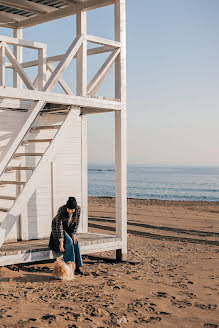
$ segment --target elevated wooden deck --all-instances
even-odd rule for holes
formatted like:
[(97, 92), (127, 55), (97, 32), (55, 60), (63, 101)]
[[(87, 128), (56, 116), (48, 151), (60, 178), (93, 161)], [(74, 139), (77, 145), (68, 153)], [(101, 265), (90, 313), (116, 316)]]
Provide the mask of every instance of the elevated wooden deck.
[[(60, 255), (50, 250), (48, 247), (49, 238), (43, 239), (26, 241), (10, 242), (5, 242), (0, 249), (0, 266), (9, 265), (19, 263), (25, 263), (38, 261), (50, 259), (54, 259)], [(111, 250), (121, 249), (122, 243), (121, 239), (113, 235), (109, 235), (92, 233), (83, 233), (78, 235), (80, 245), (81, 253), (82, 255)]]

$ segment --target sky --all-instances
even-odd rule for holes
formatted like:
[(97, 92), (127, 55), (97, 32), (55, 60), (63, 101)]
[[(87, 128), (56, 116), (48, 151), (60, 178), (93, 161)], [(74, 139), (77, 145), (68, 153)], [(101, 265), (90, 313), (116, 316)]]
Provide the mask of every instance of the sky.
[[(128, 159), (128, 163), (144, 164), (219, 165), (219, 128), (219, 41), (219, 0), (127, 0), (127, 69)], [(114, 113), (109, 113), (88, 115), (88, 161), (97, 163), (114, 162)], [(75, 17), (68, 17), (24, 30), (24, 39), (48, 43), (48, 56), (60, 54), (66, 50), (75, 36)], [(113, 25), (113, 8), (110, 6), (93, 11), (88, 14), (88, 33), (108, 38), (114, 38)], [(88, 57), (88, 82), (106, 59), (106, 54)], [(99, 91), (99, 95), (111, 97), (114, 95), (114, 70), (112, 69)], [(70, 85), (75, 78), (75, 63), (62, 75)], [(0, 34), (12, 35), (7, 29), (0, 28)], [(26, 53), (23, 59), (29, 59), (30, 53)]]

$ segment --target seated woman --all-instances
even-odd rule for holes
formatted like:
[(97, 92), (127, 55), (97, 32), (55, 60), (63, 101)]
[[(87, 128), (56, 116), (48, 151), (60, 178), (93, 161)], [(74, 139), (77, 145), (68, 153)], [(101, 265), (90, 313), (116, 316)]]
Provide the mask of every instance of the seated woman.
[(63, 253), (63, 260), (67, 263), (70, 261), (75, 263), (76, 267), (75, 273), (83, 275), (83, 272), (79, 269), (83, 265), (81, 256), (80, 251), (79, 243), (76, 234), (78, 228), (80, 216), (80, 206), (77, 205), (77, 200), (73, 197), (69, 197), (67, 203), (59, 208), (57, 215), (53, 218), (52, 223), (52, 229), (49, 242), (49, 246), (52, 251), (59, 253)]

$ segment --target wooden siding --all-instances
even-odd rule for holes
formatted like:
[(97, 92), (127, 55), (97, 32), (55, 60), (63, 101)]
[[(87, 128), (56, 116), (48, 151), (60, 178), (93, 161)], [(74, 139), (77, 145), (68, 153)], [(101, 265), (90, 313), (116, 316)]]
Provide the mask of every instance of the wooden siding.
[[(70, 122), (71, 128), (65, 132), (64, 143), (56, 145), (57, 149), (53, 162), (46, 167), (40, 181), (40, 185), (33, 194), (22, 212), (20, 219), (21, 227), (19, 221), (13, 228), (8, 236), (7, 240), (16, 240), (21, 235), (22, 240), (28, 240), (32, 239), (45, 238), (49, 236), (51, 229), (51, 221), (60, 206), (64, 204), (69, 196), (75, 196), (81, 206), (81, 117), (78, 109), (78, 118)], [(12, 138), (24, 122), (26, 113), (0, 111), (1, 122), (8, 125), (7, 131), (9, 131)], [(48, 114), (44, 114), (36, 119), (33, 125), (53, 125), (60, 124), (63, 119), (63, 115)], [(20, 153), (27, 152), (44, 152), (49, 143), (31, 143), (20, 146), (17, 151)], [(49, 139), (53, 137), (57, 130), (40, 130), (27, 135), (24, 139)], [(40, 157), (29, 157), (16, 160), (24, 166), (34, 166), (39, 161)], [(14, 188), (13, 193), (16, 194), (16, 186), (8, 186), (3, 188), (0, 188), (0, 194), (5, 194), (6, 190), (10, 191)], [(31, 171), (24, 171), (19, 173), (21, 181), (26, 181)], [(7, 180), (14, 180), (15, 173), (7, 173)], [(5, 201), (1, 200), (2, 207), (10, 204), (9, 201)], [(0, 125), (0, 130), (2, 136), (3, 134), (3, 126)], [(82, 222), (79, 228), (82, 232)], [(1, 143), (6, 144), (5, 139)]]
[[(81, 145), (80, 141), (81, 135), (81, 117), (71, 122), (72, 129), (66, 131), (63, 144), (57, 144), (57, 150), (53, 163), (48, 165), (43, 176), (42, 175), (40, 186), (38, 187), (28, 203), (26, 212), (22, 216), (22, 221), (25, 214), (26, 226), (29, 227), (26, 240), (42, 238), (45, 238), (49, 236), (51, 229), (51, 221), (53, 217), (57, 213), (58, 207), (66, 203), (67, 197), (73, 195), (78, 199), (80, 205), (81, 194), (81, 169), (80, 165), (81, 153), (80, 149)], [(60, 124), (63, 119), (63, 116), (52, 114), (45, 114), (37, 119), (35, 125), (53, 125)], [(36, 138), (43, 139), (52, 138), (56, 130), (41, 130), (35, 134)], [(46, 144), (42, 143), (28, 146), (26, 147), (33, 147), (38, 152), (44, 151)], [(28, 161), (27, 165), (32, 165), (33, 158), (28, 158)], [(28, 148), (28, 152), (32, 150)]]
[[(80, 112), (78, 109), (78, 118), (71, 123), (72, 128), (67, 131), (65, 137), (63, 145), (58, 145), (58, 150), (53, 162), (53, 171), (54, 209), (54, 215), (56, 214), (58, 209), (61, 205), (65, 204), (69, 196), (74, 196), (77, 200), (79, 205), (81, 206), (81, 119)], [(82, 232), (82, 220), (80, 220), (79, 231)]]
[[(15, 138), (17, 134), (24, 122), (27, 114), (24, 112), (15, 112), (3, 110), (0, 110), (0, 160), (7, 151), (9, 142)], [(0, 186), (0, 195), (9, 196), (16, 196), (18, 186), (17, 188), (15, 185), (8, 185), (4, 186)], [(9, 235), (7, 239), (13, 240), (19, 238), (19, 221), (15, 224)], [(2, 180), (10, 180), (8, 181), (16, 180), (16, 172), (9, 172), (11, 173), (6, 173), (2, 175)], [(12, 202), (8, 200), (0, 200), (1, 207), (9, 208), (12, 204)], [(12, 165), (18, 165), (22, 162), (19, 158), (12, 161), (11, 162)], [(0, 213), (0, 223), (2, 220), (5, 213)]]

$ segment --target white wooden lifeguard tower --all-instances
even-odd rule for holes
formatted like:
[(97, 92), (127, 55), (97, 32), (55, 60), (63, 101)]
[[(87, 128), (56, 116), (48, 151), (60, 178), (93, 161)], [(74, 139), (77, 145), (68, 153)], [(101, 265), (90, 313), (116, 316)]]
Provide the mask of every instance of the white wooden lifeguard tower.
[[(108, 250), (116, 250), (117, 260), (126, 259), (127, 251), (126, 199), (126, 42), (125, 19), (125, 0), (0, 0), (0, 26), (13, 29), (13, 37), (0, 35), (0, 223), (0, 266), (5, 265), (50, 259), (57, 256), (47, 248), (51, 227), (51, 221), (59, 206), (64, 204), (69, 196), (75, 196), (82, 209), (80, 228), (81, 252), (85, 254)], [(116, 179), (116, 230), (114, 235), (88, 233), (88, 188), (87, 145), (87, 114), (115, 112), (115, 157)], [(23, 29), (74, 14), (76, 15), (76, 36), (65, 53), (47, 57), (47, 45), (42, 43), (22, 40)], [(87, 34), (87, 12), (108, 5), (114, 6), (115, 39), (111, 40)], [(111, 99), (103, 97), (97, 97), (96, 93), (107, 74), (113, 65), (115, 65), (115, 97)], [(109, 53), (108, 58), (93, 78), (87, 83), (87, 56), (93, 56), (102, 53)], [(76, 60), (76, 81), (72, 81), (76, 86), (76, 95), (63, 79), (62, 75), (72, 60)], [(27, 49), (36, 49), (37, 59), (24, 62), (21, 54)], [(27, 75), (29, 67), (37, 67), (37, 75), (34, 81)], [(61, 86), (65, 93), (52, 92), (57, 83)], [(8, 86), (7, 74), (11, 74), (12, 85)], [(88, 42), (97, 46), (88, 47)]]

